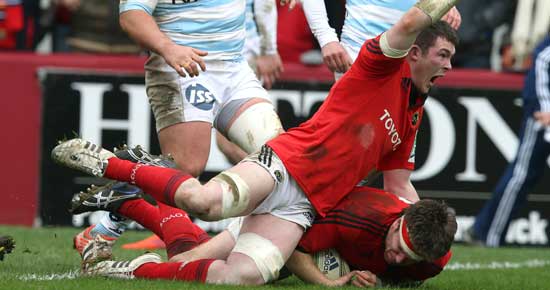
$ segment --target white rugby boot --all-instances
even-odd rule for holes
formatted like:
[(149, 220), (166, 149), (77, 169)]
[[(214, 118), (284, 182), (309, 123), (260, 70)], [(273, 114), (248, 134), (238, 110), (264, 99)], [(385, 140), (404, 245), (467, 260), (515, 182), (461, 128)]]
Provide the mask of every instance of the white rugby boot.
[(147, 253), (129, 261), (116, 261), (110, 260), (88, 265), (83, 270), (83, 274), (89, 276), (98, 276), (115, 278), (126, 279), (135, 279), (134, 272), (137, 268), (146, 263), (161, 263), (161, 258), (158, 254), (154, 253)]
[(108, 164), (108, 159), (116, 156), (111, 152), (97, 145), (87, 141), (77, 138), (62, 142), (61, 142), (52, 150), (51, 157), (57, 163), (101, 178), (104, 174)]

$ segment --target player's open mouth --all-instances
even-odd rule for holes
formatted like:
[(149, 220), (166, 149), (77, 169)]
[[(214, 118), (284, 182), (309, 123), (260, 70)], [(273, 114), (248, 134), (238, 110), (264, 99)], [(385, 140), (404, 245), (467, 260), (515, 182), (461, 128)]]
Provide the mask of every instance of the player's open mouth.
[(442, 77), (442, 75), (435, 75), (437, 76), (433, 76), (430, 80), (430, 86), (433, 86), (435, 82), (438, 78)]

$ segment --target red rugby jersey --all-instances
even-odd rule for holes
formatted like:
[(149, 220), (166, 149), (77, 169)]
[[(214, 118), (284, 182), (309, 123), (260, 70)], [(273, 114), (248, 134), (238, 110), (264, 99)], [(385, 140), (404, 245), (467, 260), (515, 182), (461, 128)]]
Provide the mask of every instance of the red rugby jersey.
[(392, 223), (402, 215), (402, 210), (409, 206), (409, 203), (393, 194), (378, 189), (367, 187), (357, 187), (348, 195), (332, 210), (323, 218), (318, 218), (302, 238), (299, 244), (299, 248), (311, 253), (326, 249), (333, 248), (337, 250), (342, 258), (347, 261), (352, 269), (368, 270), (379, 276), (397, 283), (408, 281), (422, 281), (440, 273), (451, 257), (450, 251), (443, 257), (433, 262), (424, 261), (405, 266), (388, 265), (384, 259), (385, 242), (386, 234)]
[(364, 178), (374, 169), (380, 170), (403, 169), (414, 170), (414, 158), (410, 158), (413, 148), (416, 134), (422, 115), (425, 96), (411, 94), (411, 76), (409, 64), (402, 58), (395, 59), (384, 56), (380, 48), (379, 37), (366, 41), (356, 60), (349, 71), (333, 86), (328, 96), (316, 114), (308, 121), (278, 136), (267, 143), (281, 159), (289, 172), (296, 180), (307, 196), (319, 215), (323, 216), (332, 208)]

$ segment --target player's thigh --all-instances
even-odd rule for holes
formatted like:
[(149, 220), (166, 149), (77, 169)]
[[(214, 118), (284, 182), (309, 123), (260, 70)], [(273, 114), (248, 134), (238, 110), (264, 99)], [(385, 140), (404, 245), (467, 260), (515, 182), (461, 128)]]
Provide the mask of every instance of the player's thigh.
[(304, 228), (296, 223), (268, 214), (260, 214), (258, 215), (248, 215), (244, 220), (241, 228), (240, 235), (247, 233), (254, 233), (263, 237), (269, 240), (280, 250), (284, 260), (287, 260), (297, 245), (304, 232)]
[(205, 168), (210, 150), (211, 134), (211, 124), (206, 122), (196, 121), (188, 122), (178, 123), (165, 128), (158, 132), (159, 141), (163, 154), (171, 154), (174, 158), (179, 168), (185, 172), (197, 177)]
[(227, 267), (223, 272), (234, 281), (243, 284), (261, 284), (276, 280), (282, 267), (296, 246), (303, 233), (303, 228), (295, 223), (267, 214), (253, 215), (245, 217), (242, 227), (235, 246), (228, 258), (225, 265)]
[(146, 64), (146, 91), (156, 122), (156, 127), (159, 137), (161, 148), (164, 154), (172, 154), (181, 169), (196, 176), (201, 173), (206, 164), (210, 148), (211, 127), (218, 104), (216, 100), (220, 98), (222, 89), (214, 75), (206, 72), (195, 78), (182, 78), (172, 69), (166, 66), (162, 58), (153, 54)]
[(235, 81), (235, 85), (230, 88), (229, 99), (225, 101), (216, 116), (214, 124), (217, 130), (248, 153), (251, 153), (257, 150), (266, 142), (281, 133), (283, 130), (280, 120), (267, 94), (267, 91), (263, 88), (250, 68), (244, 64), (239, 64), (242, 66), (234, 72), (231, 78)]

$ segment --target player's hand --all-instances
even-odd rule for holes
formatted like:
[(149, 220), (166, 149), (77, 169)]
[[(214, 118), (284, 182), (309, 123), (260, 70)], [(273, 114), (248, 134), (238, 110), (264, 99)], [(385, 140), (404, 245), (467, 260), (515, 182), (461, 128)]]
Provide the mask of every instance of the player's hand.
[(539, 123), (546, 127), (550, 126), (550, 112), (546, 112), (536, 111), (533, 116)]
[(354, 274), (351, 284), (357, 287), (362, 287), (360, 288), (369, 287), (376, 287), (377, 283), (377, 276), (369, 271), (354, 271), (350, 273)]
[(174, 44), (170, 44), (167, 48), (163, 50), (162, 55), (166, 62), (173, 68), (177, 71), (180, 76), (185, 77), (187, 76), (194, 77), (199, 75), (199, 66), (202, 71), (206, 71), (206, 67), (202, 57), (207, 55), (208, 53), (191, 47)]
[(351, 66), (353, 62), (351, 58), (339, 42), (330, 42), (321, 48), (324, 63), (326, 64), (331, 71), (336, 72), (343, 73), (347, 71)]
[(295, 7), (296, 3), (296, 0), (280, 0), (280, 5), (283, 6), (287, 4), (288, 4), (288, 9), (291, 10)]
[(257, 73), (260, 79), (263, 83), (264, 88), (271, 89), (276, 80), (280, 77), (280, 75), (284, 70), (282, 62), (278, 53), (273, 55), (263, 55), (256, 58), (256, 65)]
[(462, 18), (461, 20), (461, 15), (456, 6), (450, 9), (442, 18), (442, 20), (448, 23), (453, 29), (458, 30), (458, 29), (461, 24)]
[(330, 281), (326, 283), (322, 283), (326, 286), (333, 287), (340, 287), (349, 284), (352, 280), (354, 276), (356, 271), (353, 271), (349, 273), (342, 276), (337, 279), (333, 280), (328, 280)]

